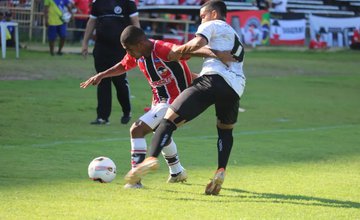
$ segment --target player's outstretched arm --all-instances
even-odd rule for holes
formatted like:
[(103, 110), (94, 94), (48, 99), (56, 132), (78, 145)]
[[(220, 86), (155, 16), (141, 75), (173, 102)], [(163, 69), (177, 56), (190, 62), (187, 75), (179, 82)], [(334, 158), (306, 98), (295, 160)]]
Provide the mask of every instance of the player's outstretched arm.
[(123, 66), (121, 62), (119, 62), (119, 63), (110, 68), (91, 77), (87, 80), (83, 82), (80, 83), (80, 87), (82, 88), (86, 88), (90, 85), (98, 85), (104, 77), (105, 78), (114, 76), (118, 76), (124, 74), (126, 71), (125, 67)]

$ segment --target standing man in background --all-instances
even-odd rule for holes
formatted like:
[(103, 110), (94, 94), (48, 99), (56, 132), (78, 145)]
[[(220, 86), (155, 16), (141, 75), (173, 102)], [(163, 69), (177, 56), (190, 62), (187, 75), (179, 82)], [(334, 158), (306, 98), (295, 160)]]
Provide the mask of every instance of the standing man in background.
[[(85, 29), (88, 19), (89, 13), (90, 15), (91, 3), (93, 1), (89, 0), (74, 0), (74, 6), (75, 6), (74, 10), (75, 16), (74, 14), (75, 27), (78, 29)], [(73, 42), (80, 42), (83, 38), (83, 31), (78, 30), (74, 32), (74, 35)]]
[[(57, 54), (62, 56), (62, 50), (65, 42), (66, 36), (66, 24), (69, 20), (64, 19), (70, 19), (71, 15), (70, 14), (72, 5), (69, 0), (44, 0), (44, 10), (45, 24), (48, 30), (48, 37), (50, 52), (53, 57), (54, 53), (54, 49), (55, 41), (58, 34), (60, 38)], [(67, 15), (66, 17), (63, 15)]]
[[(96, 29), (96, 37), (95, 46), (93, 52), (96, 72), (101, 72), (106, 70), (122, 60), (126, 53), (119, 40), (122, 32), (128, 25), (133, 25), (140, 27), (137, 9), (135, 2), (131, 0), (94, 0), (92, 6), (90, 16), (86, 28), (82, 45), (82, 54), (86, 57), (88, 53), (88, 42), (93, 33)], [(97, 118), (90, 124), (99, 125), (109, 124), (109, 117), (111, 112), (112, 100), (111, 83), (113, 83), (116, 89), (117, 94), (117, 98), (122, 108), (123, 114), (120, 121), (123, 124), (127, 124), (131, 118), (130, 94), (128, 82), (125, 74), (123, 75), (111, 77), (104, 79), (100, 82), (97, 88)]]

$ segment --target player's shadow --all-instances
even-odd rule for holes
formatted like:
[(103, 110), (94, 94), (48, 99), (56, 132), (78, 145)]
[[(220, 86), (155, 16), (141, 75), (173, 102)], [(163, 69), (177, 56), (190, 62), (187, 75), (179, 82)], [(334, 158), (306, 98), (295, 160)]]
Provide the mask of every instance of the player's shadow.
[[(329, 199), (317, 197), (300, 195), (279, 194), (273, 193), (262, 193), (249, 191), (233, 188), (222, 188), (222, 190), (218, 196), (213, 196), (220, 198), (215, 200), (211, 200), (213, 202), (219, 202), (223, 203), (230, 202), (230, 203), (237, 202), (244, 203), (248, 202), (259, 203), (268, 203), (291, 204), (309, 206), (315, 206), (345, 208), (353, 208), (360, 209), (360, 203), (358, 202), (337, 200), (335, 199)], [(198, 200), (198, 199), (186, 197), (187, 198), (178, 198), (178, 200)], [(163, 190), (169, 192), (174, 192), (179, 193), (175, 190)], [(228, 194), (224, 192), (231, 191), (237, 194)], [(199, 185), (186, 183), (186, 185), (190, 186)], [(203, 200), (208, 202), (209, 200)]]
[(223, 188), (222, 190), (226, 191), (230, 191), (242, 194), (238, 196), (236, 195), (232, 196), (226, 195), (223, 196), (235, 197), (248, 198), (248, 202), (270, 203), (284, 203), (311, 206), (337, 207), (342, 208), (355, 208), (360, 209), (360, 202), (346, 201), (331, 199), (322, 198), (310, 196), (298, 195), (281, 194), (271, 193), (261, 193), (248, 191), (239, 189), (231, 188)]

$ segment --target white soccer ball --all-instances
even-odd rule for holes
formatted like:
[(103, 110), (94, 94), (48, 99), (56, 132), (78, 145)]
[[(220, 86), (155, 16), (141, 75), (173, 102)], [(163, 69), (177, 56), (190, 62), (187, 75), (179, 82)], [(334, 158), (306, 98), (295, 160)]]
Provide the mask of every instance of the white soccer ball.
[(116, 176), (116, 165), (110, 158), (102, 156), (96, 158), (92, 160), (88, 167), (88, 172), (89, 178), (95, 181), (98, 181), (102, 183), (108, 183), (112, 181)]

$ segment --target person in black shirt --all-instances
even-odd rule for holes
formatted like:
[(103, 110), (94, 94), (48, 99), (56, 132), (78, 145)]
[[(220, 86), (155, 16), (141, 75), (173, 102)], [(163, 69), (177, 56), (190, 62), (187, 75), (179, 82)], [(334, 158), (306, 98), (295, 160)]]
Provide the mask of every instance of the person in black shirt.
[[(140, 27), (137, 8), (135, 2), (132, 0), (94, 0), (92, 6), (91, 14), (86, 26), (82, 48), (82, 54), (86, 57), (88, 53), (88, 42), (95, 29), (96, 31), (96, 37), (95, 46), (93, 52), (95, 67), (97, 73), (101, 72), (111, 67), (120, 61), (124, 57), (126, 53), (119, 41), (122, 31), (129, 25), (133, 25)], [(117, 92), (117, 98), (122, 108), (123, 114), (121, 118), (121, 123), (126, 124), (130, 121), (131, 117), (130, 92), (128, 82), (126, 78), (126, 74), (122, 74), (124, 75), (107, 78), (101, 81), (97, 88), (97, 98), (98, 102), (97, 109), (97, 119), (90, 124), (109, 124), (109, 118), (111, 111), (112, 98), (111, 93), (111, 81), (114, 85)]]

